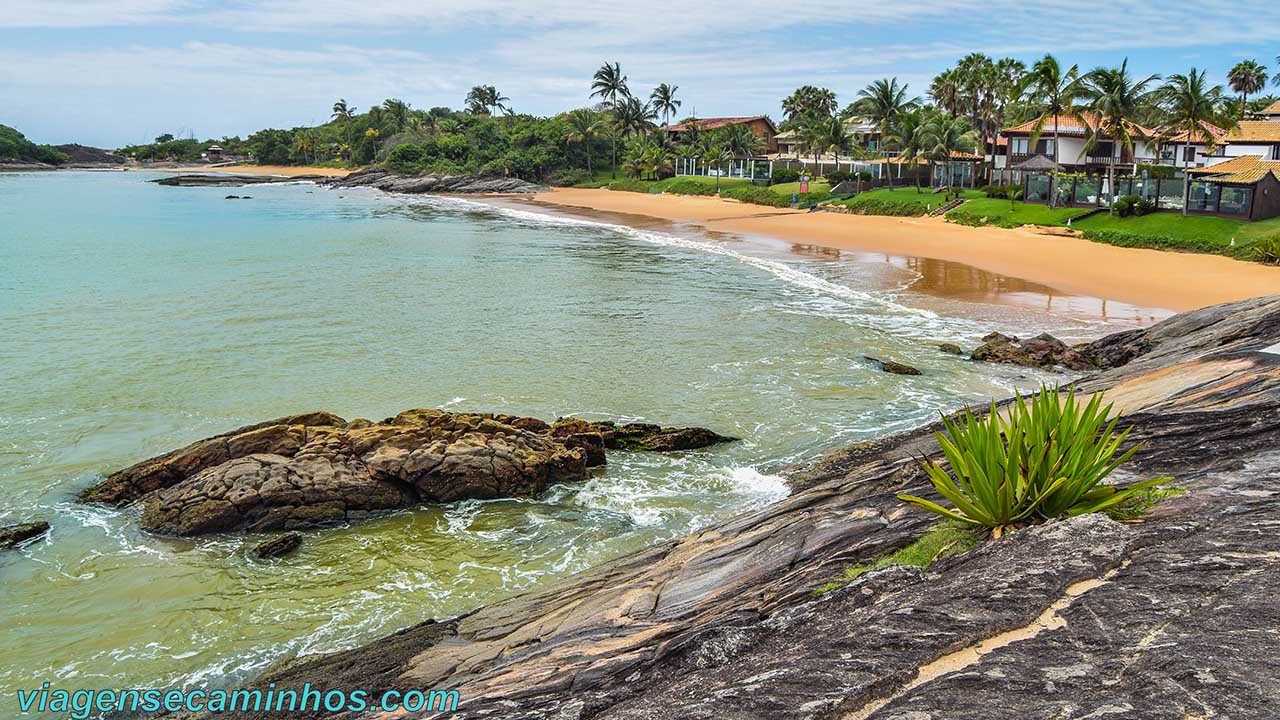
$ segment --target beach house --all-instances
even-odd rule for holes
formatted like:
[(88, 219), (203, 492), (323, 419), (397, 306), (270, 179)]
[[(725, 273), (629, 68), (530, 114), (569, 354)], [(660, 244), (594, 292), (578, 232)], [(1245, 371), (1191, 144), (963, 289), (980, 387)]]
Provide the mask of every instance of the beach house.
[(778, 152), (779, 148), (777, 139), (778, 131), (770, 119), (763, 115), (751, 116), (702, 118), (692, 119), (679, 123), (665, 126), (660, 129), (670, 136), (672, 140), (679, 142), (684, 134), (694, 129), (703, 132), (710, 131), (733, 125), (746, 125), (761, 142), (761, 152), (765, 155)]
[[(1002, 130), (1001, 135), (1007, 143), (1004, 147), (1004, 162), (997, 165), (1007, 169), (1011, 180), (1016, 182), (1020, 179), (1015, 168), (1022, 163), (1038, 155), (1055, 160), (1054, 143), (1058, 142), (1056, 161), (1066, 172), (1092, 174), (1105, 173), (1111, 167), (1155, 164), (1158, 159), (1155, 131), (1132, 122), (1126, 122), (1126, 129), (1136, 140), (1131, 148), (1104, 133), (1099, 133), (1099, 115), (1086, 111), (1075, 115), (1055, 116), (1046, 120), (1038, 137), (1033, 138), (1036, 122), (1033, 120)], [(1098, 139), (1090, 146), (1087, 140), (1096, 134)]]

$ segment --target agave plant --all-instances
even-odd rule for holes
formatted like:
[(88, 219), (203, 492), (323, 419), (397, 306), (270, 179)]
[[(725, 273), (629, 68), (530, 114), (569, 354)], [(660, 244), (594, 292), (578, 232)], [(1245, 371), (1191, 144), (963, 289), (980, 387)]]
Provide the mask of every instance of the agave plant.
[(968, 407), (958, 419), (943, 418), (945, 432), (936, 435), (951, 472), (935, 461), (921, 460), (937, 492), (955, 506), (951, 509), (917, 496), (898, 495), (906, 503), (962, 522), (991, 528), (997, 538), (1010, 526), (1027, 520), (1066, 517), (1105, 510), (1130, 498), (1133, 494), (1166, 481), (1165, 477), (1122, 486), (1101, 484), (1102, 480), (1136, 453), (1137, 445), (1120, 454), (1119, 449), (1132, 428), (1117, 432), (1118, 417), (1111, 417), (1112, 405), (1103, 406), (1100, 392), (1081, 404), (1072, 389), (1064, 399), (1058, 387), (1045, 387), (1030, 400), (1019, 395), (1002, 418), (993, 401), (990, 414), (978, 418)]

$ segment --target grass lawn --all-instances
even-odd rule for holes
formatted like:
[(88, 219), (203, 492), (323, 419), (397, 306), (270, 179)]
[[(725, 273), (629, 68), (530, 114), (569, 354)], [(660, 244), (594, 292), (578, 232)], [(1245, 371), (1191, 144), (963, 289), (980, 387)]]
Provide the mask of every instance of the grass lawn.
[[(1138, 217), (1122, 218), (1100, 213), (1071, 224), (1072, 229), (1077, 230), (1090, 240), (1114, 245), (1220, 254), (1243, 259), (1254, 259), (1253, 243), (1264, 238), (1280, 236), (1280, 218), (1254, 222), (1218, 217), (1194, 215), (1184, 217), (1178, 213), (1158, 212)], [(1008, 200), (983, 198), (970, 201), (946, 214), (949, 221), (970, 225), (991, 225), (1008, 228), (1026, 225), (1065, 226), (1068, 219), (1086, 212), (1087, 208), (1056, 208), (1051, 210), (1045, 205), (1018, 202), (1011, 206)]]
[(1280, 218), (1251, 222), (1212, 216), (1190, 216), (1184, 217), (1179, 214), (1160, 212), (1138, 217), (1120, 218), (1101, 213), (1072, 226), (1081, 230), (1117, 230), (1131, 233), (1223, 241), (1229, 243), (1234, 236), (1238, 243), (1253, 240), (1280, 232)]
[(1002, 227), (1016, 227), (1024, 225), (1041, 225), (1052, 226), (1065, 225), (1067, 219), (1084, 213), (1086, 209), (1076, 208), (1049, 208), (1045, 205), (1017, 202), (1012, 204), (1006, 199), (982, 197), (980, 193), (978, 198), (972, 199), (946, 214), (947, 219), (961, 224), (978, 225), (996, 225)]
[[(800, 193), (800, 182), (792, 182), (790, 183), (781, 183), (769, 186), (769, 189), (774, 192), (786, 196)], [(809, 192), (829, 192), (831, 185), (825, 182), (809, 182)]]

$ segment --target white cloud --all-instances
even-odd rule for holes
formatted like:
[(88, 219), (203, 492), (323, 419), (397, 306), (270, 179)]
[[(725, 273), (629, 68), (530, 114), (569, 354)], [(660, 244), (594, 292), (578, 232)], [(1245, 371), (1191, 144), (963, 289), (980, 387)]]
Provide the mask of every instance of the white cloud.
[[(703, 114), (777, 112), (780, 98), (802, 83), (827, 85), (847, 103), (859, 87), (878, 77), (895, 74), (922, 95), (933, 72), (972, 50), (1034, 58), (1047, 50), (1065, 56), (1101, 52), (1119, 57), (1144, 49), (1163, 50), (1173, 63), (1202, 48), (1271, 43), (1280, 24), (1280, 6), (1270, 0), (1215, 0), (1192, 5), (1134, 0), (1121, 7), (1083, 10), (1054, 0), (922, 0), (909, 4), (812, 0), (800, 11), (770, 0), (706, 0), (658, 7), (645, 3), (584, 3), (579, 0), (470, 0), (464, 3), (435, 0), (230, 0), (16, 0), (17, 8), (0, 16), (0, 92), (38, 125), (128, 128), (143, 122), (164, 128), (195, 127), (198, 134), (211, 135), (321, 120), (333, 99), (341, 95), (363, 107), (387, 97), (402, 97), (417, 106), (459, 105), (468, 87), (481, 82), (498, 85), (520, 110), (546, 113), (586, 103), (590, 74), (605, 60), (619, 60), (639, 93), (662, 81), (680, 85), (686, 110)], [(71, 28), (129, 26), (109, 37), (129, 37), (128, 45), (34, 50), (1, 42), (13, 27)], [(83, 109), (50, 117), (48, 107), (81, 98)], [(209, 37), (211, 27), (219, 42), (188, 42), (188, 38)], [(1210, 63), (1224, 52), (1208, 52), (1199, 62)], [(86, 44), (96, 42), (92, 32), (79, 31)]]

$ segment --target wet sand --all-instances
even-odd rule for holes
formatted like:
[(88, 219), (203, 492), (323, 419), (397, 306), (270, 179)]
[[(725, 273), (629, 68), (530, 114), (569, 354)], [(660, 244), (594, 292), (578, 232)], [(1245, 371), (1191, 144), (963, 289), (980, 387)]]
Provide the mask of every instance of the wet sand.
[[(1011, 292), (1031, 292), (1026, 301), (1039, 303), (1045, 294), (1072, 295), (1075, 308), (1106, 311), (1106, 301), (1114, 301), (1162, 316), (1209, 305), (1264, 295), (1280, 294), (1280, 268), (1209, 255), (1116, 247), (1035, 229), (976, 228), (952, 224), (936, 218), (900, 218), (848, 215), (769, 208), (706, 197), (657, 195), (590, 189), (557, 189), (516, 204), (625, 214), (734, 234), (769, 237), (799, 245), (881, 254), (900, 259), (911, 258), (944, 261), (961, 266), (926, 276), (927, 284), (919, 289), (952, 297), (1006, 296)], [(963, 268), (977, 268), (992, 276), (976, 276)], [(1025, 282), (1020, 290), (1012, 288), (1014, 278)]]

